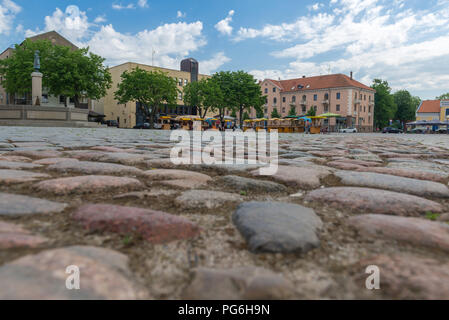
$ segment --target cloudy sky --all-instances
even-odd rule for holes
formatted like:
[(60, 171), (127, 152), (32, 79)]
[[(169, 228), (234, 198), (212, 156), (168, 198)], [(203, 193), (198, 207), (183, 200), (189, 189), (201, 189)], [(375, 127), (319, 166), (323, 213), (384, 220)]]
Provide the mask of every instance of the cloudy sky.
[(193, 57), (200, 61), (200, 73), (211, 73), (221, 70), (245, 70), (260, 78), (282, 79), (333, 73), (348, 73), (352, 70), (357, 79), (368, 85), (376, 78), (386, 79), (395, 90), (406, 89), (424, 99), (431, 99), (440, 94), (449, 91), (449, 0), (289, 0), (277, 1), (255, 0), (183, 0), (158, 1), (154, 0), (44, 0), (0, 0), (0, 48), (5, 48), (37, 33), (53, 30), (57, 31), (79, 46), (89, 46), (92, 51), (106, 58), (109, 66), (129, 61), (151, 64), (177, 69), (182, 58)]

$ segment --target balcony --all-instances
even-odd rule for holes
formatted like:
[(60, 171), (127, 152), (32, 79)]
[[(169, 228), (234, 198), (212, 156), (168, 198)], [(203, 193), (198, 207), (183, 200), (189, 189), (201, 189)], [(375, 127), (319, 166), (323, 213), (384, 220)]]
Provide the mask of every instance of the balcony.
[(361, 104), (362, 100), (361, 99), (357, 99), (357, 97), (354, 101), (354, 104)]
[(376, 105), (374, 104), (376, 103), (372, 100), (373, 101), (369, 101), (369, 105), (372, 106)]
[(305, 105), (303, 106), (307, 105), (307, 100), (300, 100), (300, 105)]
[(323, 99), (322, 104), (327, 105), (329, 105), (329, 100), (327, 99), (325, 100), (324, 101)]

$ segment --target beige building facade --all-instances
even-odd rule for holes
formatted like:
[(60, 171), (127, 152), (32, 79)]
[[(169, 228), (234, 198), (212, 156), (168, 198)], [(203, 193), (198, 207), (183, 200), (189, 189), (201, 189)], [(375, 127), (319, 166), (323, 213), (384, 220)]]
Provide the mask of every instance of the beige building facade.
[[(130, 62), (113, 67), (109, 68), (112, 79), (112, 85), (104, 98), (102, 103), (104, 110), (105, 120), (116, 120), (121, 128), (132, 128), (138, 124), (142, 124), (148, 121), (137, 107), (137, 102), (131, 102), (124, 104), (119, 104), (114, 95), (121, 81), (121, 75), (126, 71), (130, 72), (137, 67), (146, 71), (160, 71), (165, 73), (176, 80), (177, 87), (180, 91), (177, 98), (177, 107), (173, 108), (163, 107), (159, 112), (160, 114), (179, 115), (197, 115), (196, 108), (189, 106), (185, 106), (183, 100), (183, 88), (192, 81), (205, 79), (211, 76), (196, 73), (198, 65), (196, 65), (196, 69), (190, 72), (163, 68)], [(198, 63), (192, 59), (187, 59), (182, 62), (192, 61)]]
[[(312, 77), (303, 77), (298, 79), (284, 80), (278, 80), (266, 79), (260, 83), (262, 93), (266, 98), (266, 104), (263, 106), (264, 116), (270, 119), (272, 111), (276, 108), (280, 116), (284, 117), (288, 116), (291, 108), (294, 108), (296, 115), (305, 115), (311, 108), (315, 109), (317, 115), (328, 113), (340, 114), (341, 118), (331, 118), (325, 121), (326, 126), (330, 127), (332, 131), (336, 131), (341, 128), (352, 127), (357, 128), (359, 132), (372, 132), (374, 119), (374, 98), (375, 90), (353, 79), (351, 74), (351, 77), (341, 74), (335, 74)], [(257, 115), (254, 109), (250, 116), (254, 118)]]

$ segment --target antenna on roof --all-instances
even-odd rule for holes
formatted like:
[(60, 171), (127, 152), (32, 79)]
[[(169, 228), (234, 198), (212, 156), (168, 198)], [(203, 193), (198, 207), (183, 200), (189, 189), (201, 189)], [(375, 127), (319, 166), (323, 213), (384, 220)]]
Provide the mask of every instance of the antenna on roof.
[(152, 66), (154, 66), (154, 55), (156, 52), (153, 47), (152, 50)]

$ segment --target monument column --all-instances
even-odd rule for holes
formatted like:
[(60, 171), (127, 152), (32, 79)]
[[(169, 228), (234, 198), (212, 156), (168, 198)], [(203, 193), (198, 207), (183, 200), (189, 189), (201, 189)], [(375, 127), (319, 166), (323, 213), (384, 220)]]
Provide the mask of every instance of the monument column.
[(43, 74), (39, 72), (34, 72), (31, 74), (32, 80), (32, 105), (35, 106), (40, 106), (42, 101), (42, 82)]
[(39, 51), (37, 50), (35, 51), (34, 64), (34, 71), (31, 75), (32, 79), (32, 105), (35, 106), (40, 106), (42, 101), (42, 81), (43, 75), (40, 71), (40, 64)]

